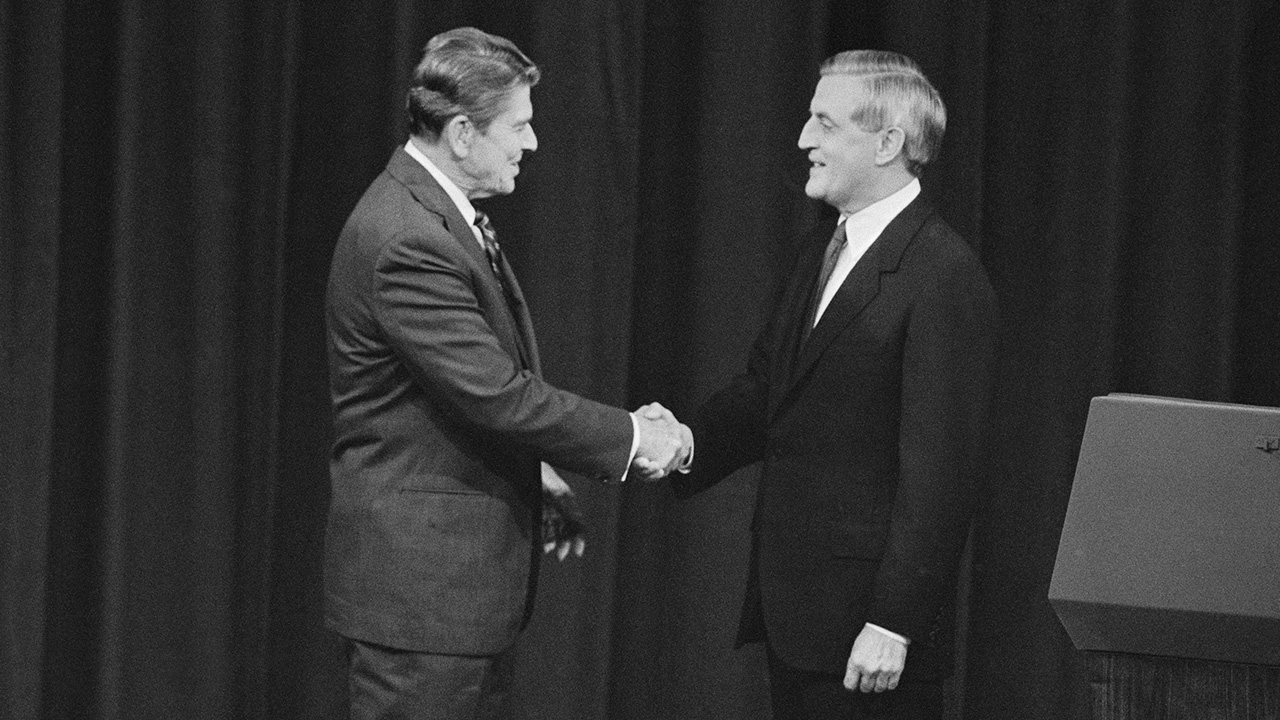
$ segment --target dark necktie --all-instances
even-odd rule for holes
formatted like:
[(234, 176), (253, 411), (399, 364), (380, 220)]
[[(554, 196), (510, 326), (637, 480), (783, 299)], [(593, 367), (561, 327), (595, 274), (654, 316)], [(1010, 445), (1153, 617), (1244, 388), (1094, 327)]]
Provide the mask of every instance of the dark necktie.
[(505, 298), (513, 314), (517, 313), (516, 308), (519, 304), (504, 271), (504, 262), (501, 248), (496, 238), (496, 232), (491, 222), (486, 214), (477, 210), (474, 222), (480, 230), (484, 249), (489, 261), (490, 266), (502, 289)]
[(817, 315), (817, 310), (840, 255), (847, 242), (845, 222), (840, 222), (827, 246), (817, 283), (809, 306), (805, 325), (802, 332), (802, 338), (807, 339), (809, 333), (813, 328)]
[[(525, 332), (519, 320), (520, 314), (517, 309), (520, 305), (508, 280), (503, 269), (504, 263), (500, 246), (496, 239), (496, 232), (491, 222), (486, 214), (477, 210), (474, 222), (480, 231), (483, 244), (491, 268), (500, 285), (509, 310), (513, 317), (517, 318), (516, 329), (521, 339), (522, 345), (525, 341)], [(525, 362), (523, 345), (521, 351), (522, 362)]]
[(484, 248), (493, 272), (505, 289), (505, 282), (501, 268), (501, 249), (496, 239), (496, 233), (491, 222), (486, 214), (477, 210), (474, 222), (480, 231)]

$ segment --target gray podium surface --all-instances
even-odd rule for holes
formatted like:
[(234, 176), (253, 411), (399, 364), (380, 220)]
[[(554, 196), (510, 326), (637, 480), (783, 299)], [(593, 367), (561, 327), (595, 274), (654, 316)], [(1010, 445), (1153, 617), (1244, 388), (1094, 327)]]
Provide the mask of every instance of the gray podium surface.
[(1048, 597), (1075, 646), (1087, 652), (1093, 718), (1097, 720), (1206, 720), (1280, 720), (1280, 409), (1118, 394), (1092, 400)]
[(1080, 649), (1280, 666), (1280, 409), (1118, 394), (1093, 398), (1048, 597), (1073, 642)]

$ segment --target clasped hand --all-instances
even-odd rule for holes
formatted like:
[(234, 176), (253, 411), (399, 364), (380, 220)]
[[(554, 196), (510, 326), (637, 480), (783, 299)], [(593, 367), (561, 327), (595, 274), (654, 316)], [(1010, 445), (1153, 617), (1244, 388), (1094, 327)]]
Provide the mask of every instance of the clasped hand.
[(638, 473), (644, 480), (654, 481), (662, 478), (681, 467), (689, 460), (693, 450), (693, 435), (688, 427), (678, 422), (674, 415), (660, 404), (655, 402), (638, 408), (633, 414), (639, 426), (639, 444), (631, 471)]

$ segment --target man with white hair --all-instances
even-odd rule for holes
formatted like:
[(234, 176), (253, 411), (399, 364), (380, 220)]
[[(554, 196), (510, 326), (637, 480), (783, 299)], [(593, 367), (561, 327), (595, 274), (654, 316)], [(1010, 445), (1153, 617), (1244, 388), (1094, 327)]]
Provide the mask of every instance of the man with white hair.
[(952, 670), (956, 577), (978, 488), (983, 436), (993, 388), (996, 307), (987, 275), (968, 245), (938, 216), (922, 195), (918, 175), (937, 154), (946, 124), (942, 99), (912, 60), (888, 51), (849, 51), (825, 61), (798, 144), (812, 162), (804, 191), (840, 211), (838, 225), (804, 241), (798, 263), (772, 316), (750, 353), (746, 371), (708, 399), (690, 422), (697, 448), (690, 474), (671, 476), (678, 496), (693, 495), (748, 463), (763, 461), (752, 531), (751, 564), (738, 641), (766, 643), (774, 718), (935, 718), (943, 713), (941, 682)]

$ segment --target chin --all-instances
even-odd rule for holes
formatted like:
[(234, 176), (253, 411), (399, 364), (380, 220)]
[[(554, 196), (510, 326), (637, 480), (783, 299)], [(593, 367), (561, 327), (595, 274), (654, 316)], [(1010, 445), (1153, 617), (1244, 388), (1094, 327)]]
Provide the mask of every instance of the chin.
[(515, 188), (515, 184), (513, 180), (494, 182), (486, 189), (484, 197), (502, 196), (511, 194)]
[(825, 200), (825, 194), (821, 186), (811, 181), (806, 184), (804, 190), (806, 195), (810, 198), (816, 200)]

